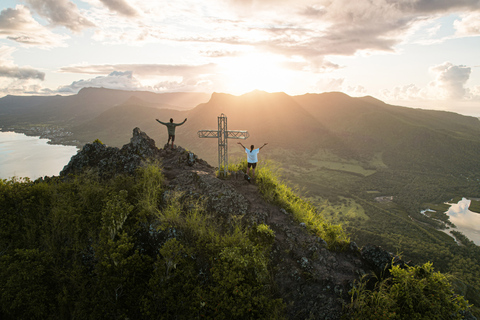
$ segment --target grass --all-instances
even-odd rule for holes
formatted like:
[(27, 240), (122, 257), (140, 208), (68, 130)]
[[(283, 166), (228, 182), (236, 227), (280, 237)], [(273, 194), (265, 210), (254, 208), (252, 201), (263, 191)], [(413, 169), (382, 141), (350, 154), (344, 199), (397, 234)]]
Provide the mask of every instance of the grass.
[(333, 170), (344, 171), (351, 173), (358, 174), (363, 176), (367, 176), (372, 174), (376, 172), (376, 170), (369, 170), (365, 169), (358, 163), (344, 163), (331, 161), (315, 160), (310, 160), (311, 164), (318, 168), (325, 169)]
[(357, 223), (360, 221), (366, 221), (370, 219), (361, 205), (357, 203), (354, 199), (342, 197), (339, 197), (339, 202), (335, 204), (330, 203), (327, 199), (324, 199), (319, 197), (315, 197), (312, 201), (316, 206), (321, 214), (333, 223), (344, 223), (348, 222)]
[(305, 223), (308, 231), (323, 239), (327, 242), (329, 249), (336, 250), (344, 250), (348, 245), (350, 240), (340, 224), (336, 225), (330, 223), (316, 208), (313, 204), (299, 197), (293, 189), (280, 180), (280, 169), (271, 162), (266, 162), (261, 164), (258, 169), (256, 181), (260, 191), (265, 199), (270, 202), (280, 206), (288, 212), (292, 214), (296, 221), (300, 223)]
[(471, 204), (470, 202), (469, 210), (476, 213), (480, 213), (480, 200), (477, 200), (471, 199)]

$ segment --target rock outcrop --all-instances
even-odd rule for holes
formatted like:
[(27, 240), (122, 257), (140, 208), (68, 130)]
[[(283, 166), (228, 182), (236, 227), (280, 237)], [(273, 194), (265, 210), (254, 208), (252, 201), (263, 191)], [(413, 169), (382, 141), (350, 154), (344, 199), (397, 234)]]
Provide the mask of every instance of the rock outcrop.
[(90, 168), (97, 170), (100, 176), (105, 177), (110, 177), (116, 174), (133, 174), (138, 167), (146, 160), (158, 158), (159, 152), (154, 143), (156, 142), (138, 128), (135, 128), (130, 143), (125, 145), (121, 149), (114, 147), (109, 147), (97, 140), (92, 143), (85, 145), (76, 155), (72, 157), (70, 161), (61, 172), (59, 176), (65, 176), (78, 173)]

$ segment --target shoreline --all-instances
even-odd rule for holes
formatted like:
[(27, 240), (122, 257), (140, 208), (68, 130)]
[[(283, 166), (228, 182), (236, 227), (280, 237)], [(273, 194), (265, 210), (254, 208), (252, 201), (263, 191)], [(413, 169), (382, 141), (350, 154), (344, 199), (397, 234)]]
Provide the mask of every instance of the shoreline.
[(27, 136), (37, 137), (48, 140), (47, 144), (53, 145), (74, 146), (80, 149), (82, 148), (84, 144), (77, 140), (73, 138), (73, 133), (68, 131), (61, 127), (49, 127), (33, 126), (35, 127), (24, 128), (6, 127), (8, 128), (2, 127), (0, 128), (0, 132), (12, 132), (20, 134), (24, 134)]

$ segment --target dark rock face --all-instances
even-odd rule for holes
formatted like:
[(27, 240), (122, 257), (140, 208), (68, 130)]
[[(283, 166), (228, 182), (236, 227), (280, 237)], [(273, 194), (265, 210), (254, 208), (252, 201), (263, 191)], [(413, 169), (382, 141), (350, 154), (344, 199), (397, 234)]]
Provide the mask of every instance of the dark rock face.
[(99, 142), (94, 142), (90, 144), (86, 144), (76, 155), (72, 157), (70, 161), (64, 168), (59, 176), (65, 176), (82, 172), (88, 168), (92, 168), (96, 169), (101, 177), (111, 177), (117, 174), (133, 174), (135, 171), (144, 161), (158, 157), (160, 150), (155, 145), (155, 141), (149, 137), (146, 133), (142, 132), (139, 128), (135, 128), (130, 143), (126, 144), (120, 149), (106, 146)]
[(394, 255), (386, 251), (379, 246), (371, 245), (367, 245), (362, 248), (361, 253), (363, 259), (370, 268), (378, 275), (380, 275), (390, 268), (392, 263), (392, 259), (394, 259)]

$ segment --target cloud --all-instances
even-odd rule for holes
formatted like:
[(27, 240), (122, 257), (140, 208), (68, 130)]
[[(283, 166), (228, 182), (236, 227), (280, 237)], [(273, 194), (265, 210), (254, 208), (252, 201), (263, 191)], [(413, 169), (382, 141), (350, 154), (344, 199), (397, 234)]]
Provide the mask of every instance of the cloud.
[(435, 1), (429, 0), (418, 0), (414, 1), (406, 0), (398, 1), (397, 6), (404, 11), (411, 11), (417, 13), (417, 14), (428, 13), (428, 14), (442, 12), (448, 12), (460, 10), (478, 10), (480, 3), (478, 0), (457, 0), (453, 1), (447, 0), (439, 0)]
[(101, 87), (113, 89), (124, 90), (136, 90), (142, 87), (139, 81), (134, 77), (132, 71), (121, 72), (115, 71), (106, 76), (100, 76), (92, 79), (76, 81), (69, 85), (60, 87), (57, 92), (64, 93), (77, 93), (81, 89), (85, 87)]
[(45, 78), (45, 73), (34, 69), (30, 67), (20, 67), (14, 64), (11, 58), (11, 54), (17, 49), (11, 47), (5, 46), (0, 46), (0, 77), (4, 78), (23, 79), (21, 80), (30, 79), (35, 79), (43, 81)]
[(454, 65), (450, 62), (446, 62), (442, 64), (432, 67), (431, 71), (436, 74), (436, 79), (429, 85), (439, 90), (444, 98), (453, 100), (462, 99), (466, 97), (465, 85), (469, 78), (471, 73), (471, 68), (463, 65)]
[(316, 86), (318, 91), (323, 92), (342, 91), (343, 84), (345, 79), (341, 78), (336, 78), (338, 79), (322, 79), (317, 82), (317, 86)]
[(12, 82), (5, 82), (0, 79), (0, 94), (21, 95), (44, 95), (42, 94), (49, 95), (53, 93), (48, 89), (43, 89), (41, 85), (40, 85), (34, 80), (28, 79), (24, 79), (16, 80)]
[(138, 14), (137, 10), (130, 5), (127, 1), (123, 0), (99, 0), (110, 10), (119, 13), (122, 15), (129, 17), (134, 17), (138, 15)]
[(117, 64), (115, 65), (93, 65), (62, 67), (59, 71), (67, 73), (93, 74), (105, 74), (118, 71), (127, 72), (132, 72), (140, 76), (186, 76), (196, 74), (207, 74), (215, 72), (216, 64), (194, 65), (179, 65), (157, 64)]
[(388, 100), (410, 100), (427, 99), (426, 90), (422, 90), (422, 89), (413, 84), (408, 84), (410, 85), (398, 86), (391, 90), (387, 89), (382, 90), (380, 93), (381, 98)]
[[(221, 19), (224, 30), (228, 30), (231, 39), (242, 45), (250, 45), (255, 48), (287, 56), (300, 56), (309, 61), (323, 56), (334, 55), (343, 55), (350, 56), (362, 51), (371, 52), (395, 52), (396, 46), (402, 43), (410, 33), (425, 22), (453, 12), (478, 12), (480, 5), (478, 0), (441, 1), (421, 0), (403, 0), (399, 1), (383, 0), (360, 0), (356, 1), (346, 0), (320, 0), (313, 2), (309, 0), (287, 0), (279, 1), (263, 0), (225, 0), (226, 6), (222, 8), (230, 13), (230, 19)], [(472, 18), (468, 21), (470, 29), (478, 26), (479, 19)], [(202, 35), (204, 42), (209, 36)], [(434, 33), (429, 37), (437, 37)], [(216, 41), (211, 36), (210, 41)], [(322, 60), (327, 64), (328, 60)]]
[(81, 14), (75, 4), (68, 0), (26, 0), (27, 3), (41, 16), (45, 18), (53, 25), (57, 25), (64, 26), (73, 31), (78, 32), (85, 28), (94, 27), (95, 25)]
[[(114, 71), (106, 76), (99, 76), (91, 79), (75, 81), (69, 85), (58, 88), (57, 92), (62, 93), (76, 93), (81, 89), (85, 87), (100, 87), (112, 89), (137, 91), (135, 90), (142, 90), (159, 92), (188, 91), (200, 91), (204, 92), (213, 91), (212, 87), (213, 81), (206, 76), (198, 74), (192, 73), (188, 75), (183, 75), (179, 81), (170, 80), (162, 81), (156, 81), (153, 85), (149, 86), (144, 85), (134, 76), (132, 71)], [(170, 70), (169, 75), (177, 74), (182, 69), (178, 69), (174, 72)]]
[(43, 81), (45, 78), (45, 73), (39, 71), (32, 68), (23, 67), (23, 68), (16, 66), (6, 66), (2, 65), (2, 61), (0, 59), (0, 77), (3, 77), (19, 79), (38, 79)]
[(456, 35), (459, 36), (476, 36), (480, 35), (480, 12), (477, 12), (466, 15), (464, 15), (461, 20), (457, 20), (454, 22), (454, 26), (456, 30)]
[[(101, 74), (103, 75), (92, 79), (76, 81), (69, 85), (61, 87), (58, 91), (62, 93), (74, 93), (84, 87), (102, 87), (114, 89), (131, 90), (144, 90), (160, 92), (167, 91), (213, 91), (214, 75), (217, 66), (215, 64), (195, 65), (130, 64), (120, 64), (116, 65), (90, 65), (63, 67), (60, 72), (68, 73), (91, 74)], [(136, 77), (140, 78), (144, 81), (150, 83), (150, 85), (144, 85)]]
[(480, 98), (479, 86), (470, 89), (465, 86), (470, 77), (471, 72), (471, 68), (463, 65), (454, 65), (448, 61), (444, 63), (431, 67), (430, 71), (435, 77), (434, 81), (430, 82), (426, 87), (420, 88), (413, 84), (402, 86), (398, 86), (391, 90), (386, 89), (381, 91), (381, 98), (388, 100), (401, 100), (405, 101), (422, 100), (441, 100), (460, 101), (475, 100)]
[(235, 57), (241, 55), (241, 53), (237, 51), (219, 50), (206, 50), (204, 51), (200, 51), (200, 54), (203, 56), (216, 58), (223, 57)]
[(33, 19), (29, 10), (24, 6), (18, 5), (14, 8), (9, 8), (5, 9), (0, 12), (0, 38), (6, 38), (10, 40), (26, 45), (45, 47), (65, 46), (63, 42), (68, 37), (66, 36), (58, 35), (51, 32)]

